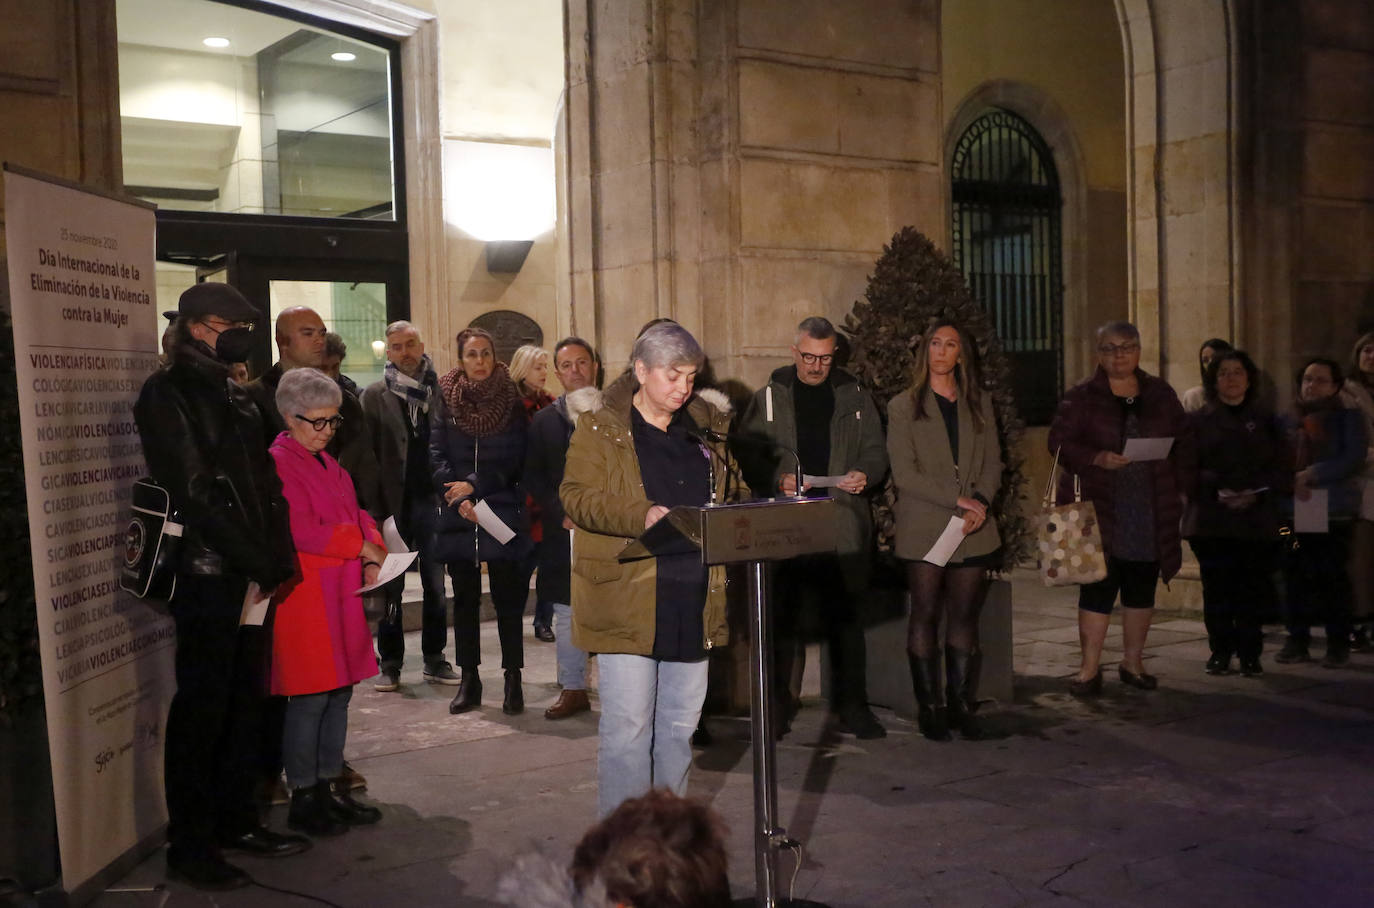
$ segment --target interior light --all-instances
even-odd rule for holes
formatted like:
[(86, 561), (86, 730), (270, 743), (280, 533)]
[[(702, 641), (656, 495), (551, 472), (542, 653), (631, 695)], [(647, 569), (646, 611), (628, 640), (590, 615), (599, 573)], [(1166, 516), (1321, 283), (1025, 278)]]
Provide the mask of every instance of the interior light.
[(227, 48), (230, 44), (230, 40), (223, 37), (207, 37), (202, 40), (203, 45), (213, 48)]
[(350, 52), (339, 51), (331, 54), (331, 59), (340, 62), (350, 62), (356, 60), (356, 55)]
[(386, 347), (385, 342), (381, 340), (374, 340), (371, 344), (373, 354), (375, 358), (380, 359), (384, 356)]

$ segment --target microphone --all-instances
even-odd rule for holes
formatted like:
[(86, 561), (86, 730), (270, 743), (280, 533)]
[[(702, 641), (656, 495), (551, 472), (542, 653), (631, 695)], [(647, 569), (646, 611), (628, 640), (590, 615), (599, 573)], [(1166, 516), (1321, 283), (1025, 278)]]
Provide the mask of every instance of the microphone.
[(802, 465), (798, 454), (793, 448), (763, 436), (749, 435), (743, 435), (736, 433), (723, 433), (707, 428), (701, 431), (711, 440), (720, 443), (738, 443), (766, 447), (772, 450), (780, 450), (792, 456), (795, 466), (795, 490), (794, 497), (803, 497), (804, 476)]

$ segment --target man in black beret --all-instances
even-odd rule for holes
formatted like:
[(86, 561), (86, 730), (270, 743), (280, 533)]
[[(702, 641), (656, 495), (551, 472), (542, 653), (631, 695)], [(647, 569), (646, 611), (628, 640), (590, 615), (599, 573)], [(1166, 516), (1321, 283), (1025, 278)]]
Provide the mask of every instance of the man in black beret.
[(238, 290), (222, 283), (201, 283), (183, 292), (171, 327), (166, 364), (144, 382), (134, 413), (151, 478), (167, 490), (183, 526), (175, 590), (169, 605), (177, 631), (176, 690), (165, 732), (165, 787), (169, 816), (168, 873), (203, 889), (231, 889), (249, 884), (248, 876), (221, 856), (225, 848), (266, 856), (289, 856), (310, 846), (306, 838), (272, 832), (261, 825), (253, 797), (261, 707), (266, 693), (261, 635), (240, 631), (240, 617), (248, 600), (261, 601), (296, 574), (286, 503), (267, 447), (268, 430), (259, 407), (230, 377), (230, 365), (245, 360), (252, 345), (251, 328), (261, 314)]

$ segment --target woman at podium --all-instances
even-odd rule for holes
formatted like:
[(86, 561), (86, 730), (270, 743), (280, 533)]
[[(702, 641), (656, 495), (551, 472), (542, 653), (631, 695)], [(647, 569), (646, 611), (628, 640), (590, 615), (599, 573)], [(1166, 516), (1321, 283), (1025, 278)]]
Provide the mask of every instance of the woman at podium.
[(724, 469), (724, 447), (706, 441), (710, 432), (727, 432), (731, 408), (723, 393), (693, 388), (705, 356), (692, 334), (673, 322), (661, 322), (646, 329), (633, 346), (630, 369), (603, 392), (591, 387), (569, 394), (568, 406), (578, 425), (571, 439), (560, 495), (567, 515), (574, 522), (571, 595), (573, 643), (598, 657), (600, 704), (598, 775), (598, 815), (605, 818), (623, 801), (659, 786), (684, 795), (691, 761), (690, 738), (697, 725), (706, 693), (708, 650), (727, 641), (724, 568), (703, 566), (698, 550), (621, 562), (618, 557), (628, 545), (678, 506), (700, 507), (710, 501), (713, 481), (722, 499), (727, 487), (740, 492), (741, 484)]

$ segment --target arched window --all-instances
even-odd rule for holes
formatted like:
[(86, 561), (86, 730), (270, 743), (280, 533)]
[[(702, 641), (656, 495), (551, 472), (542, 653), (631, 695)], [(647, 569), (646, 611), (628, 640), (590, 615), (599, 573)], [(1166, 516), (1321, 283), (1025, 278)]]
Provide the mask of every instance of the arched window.
[(1063, 374), (1061, 230), (1061, 199), (1059, 182), (1051, 153), (1040, 135), (1023, 118), (1003, 109), (991, 109), (977, 118), (958, 140), (952, 158), (952, 257), (961, 269), (972, 292), (989, 312), (1013, 367), (1018, 406), (1027, 425), (1044, 425), (1051, 420), (1061, 392)]

